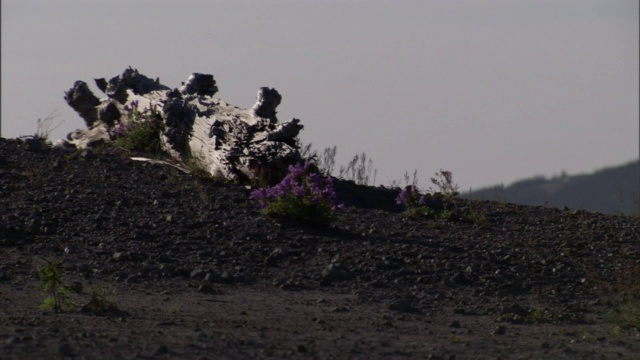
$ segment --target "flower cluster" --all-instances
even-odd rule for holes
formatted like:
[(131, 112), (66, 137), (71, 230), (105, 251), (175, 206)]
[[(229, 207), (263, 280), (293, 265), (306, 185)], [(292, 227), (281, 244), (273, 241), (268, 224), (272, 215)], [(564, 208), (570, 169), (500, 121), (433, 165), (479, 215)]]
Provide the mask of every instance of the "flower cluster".
[(124, 108), (125, 111), (130, 112), (134, 110), (132, 109), (137, 109), (139, 102), (136, 100), (132, 100), (129, 105), (125, 105)]
[(455, 197), (459, 194), (457, 193), (458, 186), (453, 181), (451, 171), (440, 170), (431, 181), (441, 191), (436, 191), (430, 188), (429, 194), (421, 194), (416, 185), (415, 176), (414, 172), (414, 183), (405, 187), (396, 198), (396, 204), (405, 206), (406, 214), (412, 216), (418, 215), (433, 219), (445, 219), (447, 220), (456, 219), (465, 221), (470, 220), (474, 222), (478, 221), (479, 217), (474, 214), (459, 211), (456, 207)]
[(251, 195), (251, 199), (258, 201), (266, 214), (298, 221), (313, 225), (327, 225), (331, 220), (335, 212), (342, 209), (343, 205), (338, 199), (334, 190), (331, 177), (325, 177), (315, 171), (309, 162), (308, 163), (288, 166), (289, 173), (280, 183), (273, 187), (254, 190)]
[(408, 185), (399, 194), (396, 199), (396, 203), (399, 205), (403, 205), (409, 209), (424, 206), (426, 202), (425, 196), (420, 193), (416, 185)]

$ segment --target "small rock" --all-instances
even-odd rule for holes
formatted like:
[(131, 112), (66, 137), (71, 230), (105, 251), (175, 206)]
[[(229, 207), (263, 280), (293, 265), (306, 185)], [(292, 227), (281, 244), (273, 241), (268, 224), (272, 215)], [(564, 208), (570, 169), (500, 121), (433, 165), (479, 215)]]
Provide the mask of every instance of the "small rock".
[(383, 283), (379, 281), (375, 280), (366, 285), (367, 287), (372, 288), (385, 288), (388, 286)]
[(457, 274), (450, 278), (450, 282), (454, 284), (461, 285), (465, 285), (470, 283), (470, 281), (465, 275), (463, 272), (458, 272)]
[(173, 261), (172, 257), (166, 254), (160, 254), (157, 259), (159, 261), (157, 262), (165, 263), (169, 263), (173, 262)]
[(190, 272), (190, 278), (195, 279), (204, 279), (207, 274), (207, 272), (203, 269), (196, 269)]
[(16, 336), (13, 336), (9, 338), (5, 341), (5, 344), (9, 346), (17, 344), (21, 342), (21, 341), (20, 337)]
[(339, 265), (334, 263), (327, 266), (322, 272), (322, 276), (325, 278), (331, 278), (337, 280), (344, 280), (349, 278), (348, 274), (344, 270), (343, 271)]
[(63, 169), (63, 165), (60, 159), (56, 159), (54, 163), (52, 165), (52, 170), (57, 172), (62, 170)]
[(340, 306), (334, 308), (330, 311), (333, 312), (349, 312), (350, 310), (348, 308)]
[(513, 314), (521, 316), (524, 316), (528, 314), (528, 313), (527, 309), (523, 308), (523, 307), (516, 303), (510, 305), (503, 308), (501, 312), (501, 315), (509, 314)]
[(27, 138), (25, 139), (24, 140), (24, 149), (31, 152), (41, 152), (45, 150), (46, 148), (40, 140), (33, 138)]
[(229, 273), (230, 272), (224, 271), (220, 276), (223, 281), (225, 282), (229, 282), (233, 280), (233, 276)]
[(210, 257), (212, 255), (211, 251), (203, 250), (197, 252), (197, 257), (201, 259), (204, 258)]
[(167, 354), (171, 354), (173, 353), (166, 345), (162, 344), (156, 350), (154, 354), (156, 356)]
[(113, 274), (114, 279), (119, 282), (122, 281), (123, 281), (129, 277), (129, 275), (127, 272), (123, 271), (118, 271)]
[(139, 283), (141, 279), (141, 277), (139, 274), (135, 274), (126, 278), (125, 282), (128, 283)]
[(481, 269), (479, 265), (475, 264), (473, 264), (471, 265), (466, 267), (465, 270), (466, 273), (470, 273), (471, 274), (476, 273)]
[(153, 272), (154, 271), (158, 271), (159, 269), (160, 268), (156, 265), (154, 264), (150, 264), (148, 263), (143, 266), (142, 271), (145, 273)]
[(279, 257), (272, 254), (268, 256), (267, 256), (264, 261), (264, 265), (268, 267), (272, 267), (276, 266), (278, 258)]
[(83, 159), (90, 159), (94, 157), (93, 151), (88, 148), (87, 148), (83, 150), (80, 155)]
[(419, 312), (419, 309), (415, 308), (412, 304), (412, 300), (398, 300), (388, 305), (388, 309), (391, 310), (402, 312), (410, 313), (414, 313)]
[(65, 342), (66, 343), (61, 343), (58, 348), (58, 353), (64, 356), (72, 356), (73, 354), (73, 349), (70, 344)]
[(191, 273), (187, 268), (183, 267), (179, 267), (174, 269), (173, 273), (176, 275), (185, 277), (189, 277)]
[(198, 287), (197, 292), (203, 293), (206, 294), (215, 294), (219, 293), (219, 292), (209, 285), (203, 284)]
[(504, 335), (506, 332), (506, 327), (503, 325), (501, 325), (497, 327), (492, 331), (493, 336), (494, 335)]
[(223, 272), (222, 274), (215, 272), (208, 272), (204, 278), (204, 281), (207, 282), (222, 284), (231, 281), (231, 277), (228, 272)]
[(82, 294), (83, 292), (83, 286), (82, 282), (78, 281), (76, 281), (71, 284), (72, 285), (67, 286), (67, 288), (75, 292), (75, 293)]

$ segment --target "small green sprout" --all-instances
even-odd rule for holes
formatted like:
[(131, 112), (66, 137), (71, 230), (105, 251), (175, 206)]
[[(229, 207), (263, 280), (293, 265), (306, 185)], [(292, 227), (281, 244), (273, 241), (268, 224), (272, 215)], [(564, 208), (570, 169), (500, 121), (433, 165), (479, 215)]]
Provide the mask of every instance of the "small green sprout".
[(59, 263), (48, 261), (45, 265), (36, 269), (41, 282), (41, 286), (46, 296), (40, 307), (45, 310), (52, 310), (58, 312), (62, 311), (69, 306), (71, 302), (67, 294), (67, 290), (63, 284), (62, 275), (62, 271)]

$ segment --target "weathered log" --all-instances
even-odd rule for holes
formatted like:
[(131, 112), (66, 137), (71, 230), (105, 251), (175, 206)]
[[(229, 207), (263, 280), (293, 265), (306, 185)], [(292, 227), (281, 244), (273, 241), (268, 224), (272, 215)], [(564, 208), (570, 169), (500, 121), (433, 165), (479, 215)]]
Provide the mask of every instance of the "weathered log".
[(180, 88), (171, 89), (129, 67), (119, 76), (111, 78), (108, 82), (103, 79), (95, 79), (97, 87), (108, 96), (100, 101), (83, 81), (77, 81), (65, 95), (67, 102), (85, 121), (87, 128), (70, 133), (65, 144), (81, 148), (90, 147), (99, 142), (112, 141), (122, 135), (119, 130), (127, 127), (133, 119), (131, 113), (146, 114), (151, 109), (162, 118), (163, 130), (158, 133), (164, 151), (179, 161), (192, 161), (212, 175), (239, 181), (273, 183), (285, 176), (289, 165), (302, 161), (296, 139), (303, 127), (297, 119), (282, 123), (278, 121), (276, 109), (283, 97), (274, 89), (265, 87), (259, 89), (255, 105), (250, 109), (238, 108), (212, 96), (218, 91), (214, 77), (208, 74), (193, 73)]
[(65, 100), (85, 121), (87, 127), (91, 127), (97, 119), (97, 106), (100, 105), (100, 101), (90, 90), (85, 82), (81, 81), (76, 81), (73, 87), (65, 93)]

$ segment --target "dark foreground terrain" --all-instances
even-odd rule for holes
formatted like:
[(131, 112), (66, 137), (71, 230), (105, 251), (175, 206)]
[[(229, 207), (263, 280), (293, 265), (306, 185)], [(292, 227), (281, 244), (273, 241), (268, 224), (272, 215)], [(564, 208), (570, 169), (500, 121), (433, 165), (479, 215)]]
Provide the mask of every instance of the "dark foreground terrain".
[[(335, 188), (347, 207), (330, 229), (310, 229), (294, 224), (281, 224), (258, 213), (246, 187), (184, 175), (172, 167), (132, 161), (124, 151), (109, 149), (98, 154), (32, 147), (19, 140), (0, 139), (0, 359), (102, 358), (261, 359), (265, 358), (310, 359), (563, 359), (631, 359), (640, 357), (640, 338), (633, 322), (640, 306), (620, 307), (620, 301), (640, 294), (640, 219), (491, 202), (456, 200), (455, 208), (477, 215), (468, 221), (408, 217), (394, 201), (397, 192), (340, 181)], [(49, 262), (58, 262), (65, 285), (81, 293), (67, 292), (69, 302), (62, 312), (39, 309), (44, 299), (38, 272)]]

